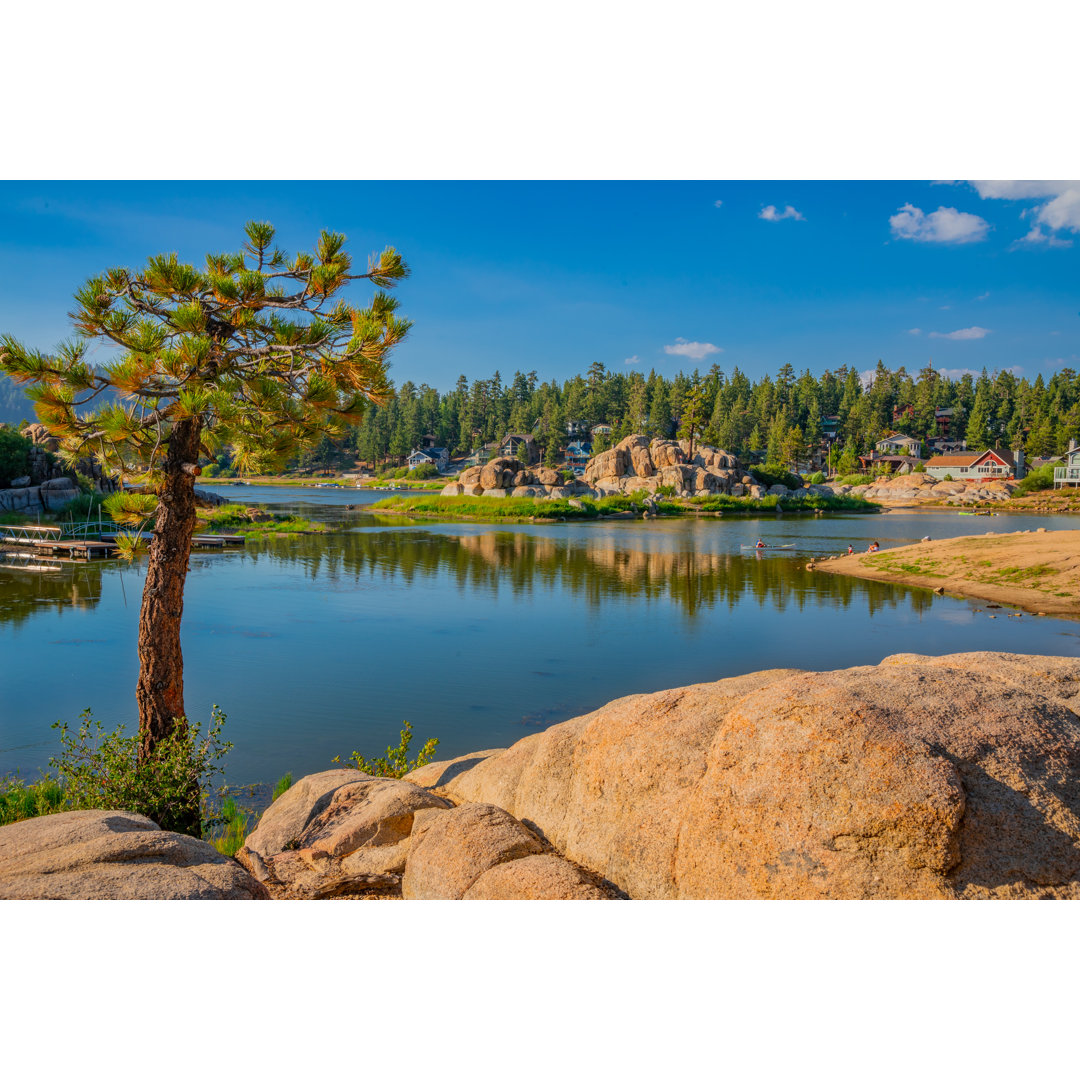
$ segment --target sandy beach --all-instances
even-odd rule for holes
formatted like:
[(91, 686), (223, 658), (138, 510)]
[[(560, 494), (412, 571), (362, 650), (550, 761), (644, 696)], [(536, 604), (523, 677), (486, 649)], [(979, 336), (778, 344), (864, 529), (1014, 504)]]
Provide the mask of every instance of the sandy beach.
[(813, 564), (816, 571), (922, 587), (1013, 606), (1035, 614), (1080, 616), (1080, 530), (1030, 531), (962, 537), (906, 545), (870, 554), (855, 554)]

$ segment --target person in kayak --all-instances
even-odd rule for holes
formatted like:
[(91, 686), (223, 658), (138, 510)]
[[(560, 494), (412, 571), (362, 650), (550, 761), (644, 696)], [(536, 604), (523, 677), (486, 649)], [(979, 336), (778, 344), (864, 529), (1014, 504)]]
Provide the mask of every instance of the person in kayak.
[(766, 548), (766, 545), (760, 537), (755, 546), (757, 549), (761, 549)]

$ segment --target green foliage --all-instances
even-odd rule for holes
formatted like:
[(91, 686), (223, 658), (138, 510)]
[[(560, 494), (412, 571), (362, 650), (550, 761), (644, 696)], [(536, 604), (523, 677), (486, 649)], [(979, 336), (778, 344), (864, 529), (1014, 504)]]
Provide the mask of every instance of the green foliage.
[(749, 471), (750, 475), (760, 484), (770, 487), (776, 484), (781, 484), (793, 490), (803, 486), (800, 478), (787, 470), (779, 467), (761, 466), (752, 466)]
[(819, 470), (810, 474), (810, 475), (806, 477), (806, 482), (809, 484), (821, 484), (825, 482), (825, 474)]
[(925, 465), (921, 461), (913, 467), (913, 473), (925, 473), (926, 469)]
[(61, 754), (49, 762), (57, 771), (71, 808), (124, 810), (148, 816), (164, 829), (202, 835), (186, 823), (201, 818), (200, 786), (209, 786), (210, 777), (223, 771), (219, 763), (233, 745), (220, 738), (226, 717), (215, 705), (204, 735), (198, 725), (188, 725), (183, 719), (169, 736), (159, 741), (149, 755), (139, 761), (139, 735), (125, 736), (123, 725), (108, 733), (99, 721), (93, 721), (90, 709), (82, 712), (77, 730), (71, 731), (65, 722), (52, 725), (60, 730)]
[(1019, 484), (1013, 497), (1053, 488), (1054, 464), (1046, 464), (1030, 472)]
[(27, 474), (30, 466), (30, 451), (33, 443), (9, 428), (0, 428), (0, 487), (7, 487), (12, 480)]
[(254, 827), (257, 817), (250, 809), (240, 807), (231, 795), (224, 799), (215, 816), (208, 820), (204, 820), (203, 825), (208, 841), (222, 854), (232, 858), (243, 845), (245, 838)]
[(406, 475), (411, 479), (430, 479), (439, 475), (439, 469), (432, 463), (424, 463), (406, 471)]
[(950, 482), (954, 480), (951, 474), (947, 474), (943, 477), (944, 481)]
[(289, 772), (279, 779), (272, 789), (272, 801), (275, 801), (291, 787), (293, 783), (293, 774)]
[[(414, 760), (409, 761), (408, 754), (412, 736), (412, 724), (405, 719), (400, 736), (399, 744), (395, 747), (388, 747), (386, 757), (367, 759), (357, 751), (353, 751), (346, 766), (354, 768), (373, 776), (399, 778), (431, 761), (439, 742), (437, 738), (429, 739), (423, 746)], [(341, 764), (340, 755), (331, 760), (336, 764)]]
[(851, 486), (865, 486), (873, 483), (873, 477), (869, 475), (855, 473), (839, 477), (835, 482), (839, 484)]
[(96, 519), (98, 515), (98, 508), (104, 506), (106, 496), (101, 493), (95, 492), (88, 493), (82, 492), (64, 506), (57, 516), (62, 520), (77, 522), (81, 520), (85, 521), (88, 517)]
[(64, 788), (54, 777), (45, 774), (38, 782), (27, 785), (18, 777), (0, 778), (0, 826), (26, 819), (63, 811), (70, 809)]

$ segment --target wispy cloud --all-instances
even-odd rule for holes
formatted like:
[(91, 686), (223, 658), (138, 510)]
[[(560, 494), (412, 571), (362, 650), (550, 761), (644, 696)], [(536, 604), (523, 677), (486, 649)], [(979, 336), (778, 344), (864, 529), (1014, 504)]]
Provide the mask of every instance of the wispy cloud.
[(921, 335), (922, 331), (921, 328), (915, 327), (917, 328), (911, 328), (907, 330), (908, 334), (915, 336)]
[(667, 355), (680, 356), (699, 361), (710, 355), (721, 353), (723, 349), (711, 343), (686, 340), (678, 337), (675, 344), (665, 345), (664, 350)]
[(951, 305), (941, 305), (938, 310), (951, 310)]
[(950, 340), (976, 340), (984, 337), (991, 333), (989, 329), (977, 326), (973, 326), (965, 329), (960, 329), (950, 332), (938, 332), (934, 331), (930, 332), (929, 337)]
[(1071, 247), (1072, 241), (1056, 234), (1063, 232), (1080, 233), (1080, 181), (971, 181), (972, 185), (983, 200), (996, 199), (1014, 201), (1036, 200), (1040, 204), (1021, 211), (1021, 217), (1033, 217), (1033, 223), (1028, 233), (1016, 243), (1020, 244), (1050, 247)]
[(990, 297), (990, 292), (988, 291), (981, 294), (975, 298), (978, 302), (986, 299)]
[(929, 214), (909, 203), (901, 207), (889, 220), (893, 235), (901, 239), (909, 239), (922, 242), (962, 244), (984, 240), (990, 228), (989, 223), (981, 217), (950, 207), (941, 206)]
[[(938, 374), (949, 381), (959, 381), (964, 375), (969, 375), (977, 379), (981, 374), (981, 370), (975, 370), (967, 367), (957, 368), (942, 368), (937, 369)], [(1008, 372), (1018, 377), (1023, 375), (1025, 369), (1019, 365), (1016, 365), (1000, 370)]]
[(764, 207), (758, 215), (760, 219), (771, 221), (779, 221), (787, 219), (801, 221), (805, 221), (805, 217), (791, 205), (786, 205), (783, 211), (779, 211), (775, 205), (769, 205)]
[(624, 364), (629, 365), (634, 365), (640, 363), (639, 356), (636, 354), (624, 360)]
[(719, 199), (714, 201), (714, 207), (719, 208), (723, 206), (723, 200), (719, 200)]

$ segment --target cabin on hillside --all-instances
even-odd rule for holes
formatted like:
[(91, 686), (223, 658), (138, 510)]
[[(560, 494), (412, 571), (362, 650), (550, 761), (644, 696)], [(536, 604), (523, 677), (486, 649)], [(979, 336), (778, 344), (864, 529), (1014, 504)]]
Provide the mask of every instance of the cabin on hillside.
[(926, 463), (926, 473), (939, 481), (950, 476), (953, 480), (984, 481), (996, 479), (1021, 479), (1024, 474), (1022, 451), (1016, 460), (1010, 450), (991, 450), (987, 450), (932, 457)]
[(1054, 469), (1054, 488), (1080, 487), (1080, 452), (1075, 439), (1070, 441), (1069, 447), (1062, 459), (1062, 464)]
[(535, 440), (532, 435), (512, 433), (506, 436), (498, 446), (498, 456), (521, 458), (520, 448), (524, 445), (528, 457), (527, 464), (532, 465), (540, 462), (540, 452)]
[(613, 432), (613, 427), (609, 424), (603, 423), (599, 423), (590, 428), (590, 433), (594, 441), (601, 436), (610, 438)]

